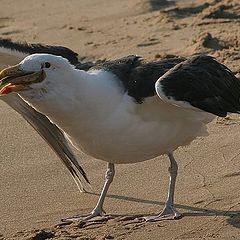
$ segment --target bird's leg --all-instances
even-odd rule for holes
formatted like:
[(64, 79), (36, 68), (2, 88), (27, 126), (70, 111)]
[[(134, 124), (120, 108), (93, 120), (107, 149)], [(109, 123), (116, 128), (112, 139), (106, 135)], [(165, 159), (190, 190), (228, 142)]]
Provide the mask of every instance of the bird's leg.
[(178, 169), (178, 167), (177, 162), (176, 162), (172, 153), (169, 153), (168, 155), (170, 162), (169, 172), (170, 174), (169, 184), (168, 195), (166, 203), (164, 209), (157, 215), (144, 217), (145, 220), (148, 221), (159, 221), (167, 219), (176, 219), (181, 217), (181, 215), (174, 207), (174, 198), (175, 186)]
[(93, 211), (95, 214), (96, 215), (103, 215), (105, 213), (103, 209), (103, 206), (105, 198), (107, 194), (107, 192), (111, 183), (112, 183), (115, 173), (115, 168), (113, 163), (108, 163), (107, 170), (105, 176), (105, 181), (101, 194), (99, 198), (96, 206), (93, 210)]
[(95, 219), (100, 220), (102, 216), (104, 220), (105, 219), (104, 217), (105, 213), (103, 209), (103, 206), (106, 195), (110, 185), (112, 183), (115, 173), (115, 168), (113, 163), (108, 163), (107, 169), (105, 177), (105, 182), (99, 198), (97, 203), (95, 207), (90, 214), (80, 215), (74, 217), (63, 219), (61, 220), (64, 221), (71, 221), (69, 222), (78, 221), (85, 221), (89, 220), (94, 221)]

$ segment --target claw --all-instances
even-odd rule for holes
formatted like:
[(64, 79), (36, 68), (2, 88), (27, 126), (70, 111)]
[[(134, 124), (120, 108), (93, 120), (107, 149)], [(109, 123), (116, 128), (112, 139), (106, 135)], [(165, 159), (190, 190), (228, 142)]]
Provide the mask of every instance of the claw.
[(60, 221), (65, 222), (74, 222), (91, 221), (105, 221), (107, 217), (107, 214), (106, 216), (104, 210), (93, 210), (92, 212), (88, 214), (78, 215), (73, 217), (65, 218)]
[(165, 207), (162, 212), (157, 215), (155, 215), (143, 217), (144, 220), (148, 222), (160, 221), (165, 220), (172, 220), (181, 218), (183, 216), (172, 206), (165, 206)]

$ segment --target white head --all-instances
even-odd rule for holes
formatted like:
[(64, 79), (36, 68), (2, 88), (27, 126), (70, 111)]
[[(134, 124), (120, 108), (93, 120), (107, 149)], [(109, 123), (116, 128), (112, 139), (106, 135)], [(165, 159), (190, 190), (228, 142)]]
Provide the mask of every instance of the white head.
[(2, 70), (0, 73), (0, 95), (4, 95), (8, 94), (12, 92), (21, 92), (21, 95), (29, 97), (38, 97), (43, 95), (50, 91), (54, 90), (54, 87), (60, 83), (61, 79), (65, 79), (67, 74), (74, 68), (68, 61), (68, 60), (62, 57), (48, 54), (35, 54), (28, 56), (21, 62), (18, 65), (12, 66)]
[(68, 60), (60, 56), (53, 55), (49, 54), (33, 54), (28, 56), (20, 62), (20, 64), (23, 70), (28, 71), (35, 71), (35, 72), (40, 70), (43, 69), (47, 72), (50, 72), (51, 70), (64, 68), (68, 68), (71, 66)]

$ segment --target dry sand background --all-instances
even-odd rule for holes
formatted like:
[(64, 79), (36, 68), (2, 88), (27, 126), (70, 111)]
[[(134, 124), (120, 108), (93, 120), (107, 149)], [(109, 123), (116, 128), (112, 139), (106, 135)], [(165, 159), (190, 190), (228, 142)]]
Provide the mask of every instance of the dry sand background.
[[(91, 210), (95, 204), (104, 179), (105, 163), (93, 160), (87, 156), (79, 154), (92, 182), (93, 194), (80, 194), (71, 178), (55, 155), (43, 141), (20, 116), (0, 101), (1, 112), (0, 117), (0, 156), (0, 239), (45, 239), (49, 238), (64, 239), (240, 239), (240, 147), (239, 119), (235, 116), (231, 120), (215, 121), (209, 125), (210, 137), (199, 138), (188, 147), (179, 149), (175, 154), (180, 167), (176, 193), (176, 206), (183, 214), (183, 218), (176, 221), (166, 221), (154, 223), (147, 223), (129, 219), (122, 220), (118, 217), (102, 224), (84, 225), (73, 224), (69, 226), (54, 227), (62, 218)], [(238, 0), (207, 1), (193, 0), (166, 1), (162, 0), (90, 0), (53, 0), (49, 1), (39, 0), (0, 0), (0, 37), (52, 44), (65, 45), (78, 52), (82, 59), (89, 60), (121, 57), (130, 54), (138, 54), (149, 60), (175, 55), (188, 56), (200, 52), (209, 53), (228, 66), (238, 75), (240, 70), (240, 5)], [(154, 160), (134, 165), (116, 166), (117, 173), (106, 200), (105, 209), (108, 213), (123, 215), (152, 214), (161, 210), (166, 199), (168, 178), (167, 168), (168, 162), (166, 157), (160, 157)], [(0, 61), (10, 65), (11, 59), (2, 55)]]

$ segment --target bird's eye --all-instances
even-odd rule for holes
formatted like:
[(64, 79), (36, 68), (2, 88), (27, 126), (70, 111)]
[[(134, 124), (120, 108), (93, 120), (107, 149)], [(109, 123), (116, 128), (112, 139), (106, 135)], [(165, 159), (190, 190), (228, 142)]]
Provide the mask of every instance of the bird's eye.
[(45, 68), (50, 68), (51, 66), (52, 65), (48, 62), (45, 62), (44, 65)]

